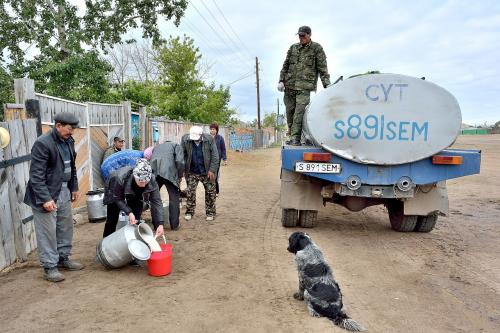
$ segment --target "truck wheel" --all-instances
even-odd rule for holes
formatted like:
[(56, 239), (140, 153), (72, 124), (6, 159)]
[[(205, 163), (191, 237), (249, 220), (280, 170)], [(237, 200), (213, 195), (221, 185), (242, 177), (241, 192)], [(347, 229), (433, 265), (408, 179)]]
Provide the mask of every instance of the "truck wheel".
[(314, 210), (301, 210), (299, 213), (299, 224), (301, 227), (308, 228), (313, 228), (316, 221), (318, 212)]
[(418, 217), (417, 215), (404, 215), (404, 206), (403, 202), (399, 201), (395, 201), (390, 203), (387, 207), (389, 212), (389, 217), (392, 229), (396, 231), (403, 232), (408, 232), (413, 231), (417, 223)]
[(281, 221), (283, 227), (296, 227), (298, 223), (298, 211), (295, 209), (282, 209), (282, 217)]
[(432, 215), (424, 216), (418, 216), (418, 218), (417, 222), (413, 231), (420, 232), (429, 232), (433, 230), (436, 224), (438, 216), (437, 214), (430, 214)]

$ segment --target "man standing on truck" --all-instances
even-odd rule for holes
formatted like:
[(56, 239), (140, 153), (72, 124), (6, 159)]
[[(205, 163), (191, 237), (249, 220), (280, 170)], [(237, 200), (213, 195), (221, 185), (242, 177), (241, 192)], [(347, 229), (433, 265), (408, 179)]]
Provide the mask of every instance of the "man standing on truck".
[(289, 49), (280, 74), (278, 87), (278, 91), (284, 92), (284, 100), (286, 111), (287, 122), (291, 139), (285, 143), (292, 145), (299, 146), (302, 132), (302, 124), (304, 112), (310, 100), (310, 92), (316, 90), (318, 76), (320, 77), (324, 88), (330, 85), (330, 77), (328, 72), (326, 56), (321, 45), (318, 43), (311, 41), (311, 28), (307, 26), (301, 26), (298, 31), (299, 43), (293, 44)]

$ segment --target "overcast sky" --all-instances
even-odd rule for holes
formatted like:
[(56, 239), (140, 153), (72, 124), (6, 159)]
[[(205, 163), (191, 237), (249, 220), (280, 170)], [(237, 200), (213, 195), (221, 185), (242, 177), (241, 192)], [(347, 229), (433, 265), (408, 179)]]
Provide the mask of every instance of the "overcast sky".
[(500, 0), (431, 1), (360, 0), (342, 1), (331, 0), (301, 1), (256, 0), (250, 1), (218, 0), (192, 0), (180, 26), (176, 27), (171, 23), (161, 23), (161, 29), (164, 36), (186, 34), (194, 39), (202, 54), (204, 61), (212, 65), (209, 79), (225, 85), (242, 78), (231, 85), (231, 106), (236, 109), (240, 118), (248, 121), (256, 118), (256, 100), (255, 57), (259, 58), (262, 114), (276, 111), (277, 98), (280, 98), (280, 114), (284, 109), (281, 93), (276, 90), (280, 70), (289, 46), (299, 41), (295, 34), (300, 25), (309, 25), (312, 30), (312, 39), (322, 45), (327, 55), (329, 71), (333, 81), (341, 75), (347, 76), (371, 70), (419, 77), (423, 76), (454, 94), (460, 104), (464, 122), (472, 124), (494, 123), (500, 119)]

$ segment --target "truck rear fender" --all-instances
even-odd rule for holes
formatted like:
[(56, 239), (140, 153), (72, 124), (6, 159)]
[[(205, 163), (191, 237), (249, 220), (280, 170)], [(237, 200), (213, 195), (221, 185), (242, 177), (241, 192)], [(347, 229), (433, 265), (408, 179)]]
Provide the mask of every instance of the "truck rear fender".
[(436, 213), (447, 216), (449, 213), (449, 204), (446, 183), (444, 180), (435, 185), (421, 186), (417, 187), (415, 196), (413, 198), (409, 198), (404, 201), (404, 215), (419, 215), (424, 216)]

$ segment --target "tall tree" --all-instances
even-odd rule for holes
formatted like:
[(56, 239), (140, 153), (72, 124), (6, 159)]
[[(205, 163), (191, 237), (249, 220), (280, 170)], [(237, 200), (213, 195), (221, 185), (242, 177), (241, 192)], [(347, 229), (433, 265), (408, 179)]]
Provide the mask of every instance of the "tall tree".
[(160, 85), (158, 88), (158, 95), (160, 112), (167, 115), (173, 119), (189, 119), (192, 111), (196, 105), (192, 104), (194, 96), (199, 94), (200, 90), (203, 86), (203, 82), (198, 79), (198, 71), (197, 66), (201, 56), (198, 48), (194, 46), (194, 41), (191, 37), (184, 36), (184, 38), (176, 37), (170, 37), (158, 50), (158, 55), (157, 59), (158, 63)]
[(37, 91), (43, 93), (82, 102), (89, 101), (106, 102), (108, 93), (110, 86), (108, 78), (113, 67), (95, 51), (89, 51), (70, 55), (62, 61), (56, 61), (50, 57), (37, 56), (34, 60), (29, 62), (27, 68), (29, 76), (35, 80)]
[(81, 11), (75, 4), (68, 0), (1, 0), (0, 5), (0, 60), (4, 61), (6, 53), (10, 60), (9, 65), (13, 68), (19, 69), (23, 64), (27, 50), (35, 46), (43, 56), (53, 56), (57, 53), (67, 56), (75, 52), (82, 52), (84, 44), (103, 49), (107, 46), (121, 42), (124, 33), (133, 28), (142, 28), (143, 37), (152, 39), (153, 43), (157, 43), (162, 39), (157, 25), (159, 18), (172, 19), (177, 26), (187, 7), (188, 0), (137, 0), (133, 1), (113, 0), (85, 0), (85, 7)]
[(158, 102), (157, 115), (166, 115), (173, 119), (182, 119), (206, 123), (215, 121), (225, 124), (230, 123), (235, 113), (228, 105), (230, 98), (229, 88), (221, 86), (216, 87), (214, 83), (208, 84), (204, 83), (200, 74), (200, 63), (201, 55), (192, 38), (186, 36), (182, 37), (170, 37), (158, 50), (158, 58), (159, 82), (156, 92), (156, 98)]
[(3, 118), (3, 104), (8, 103), (13, 103), (15, 102), (13, 86), (13, 79), (1, 65), (0, 67), (0, 120), (4, 119)]

